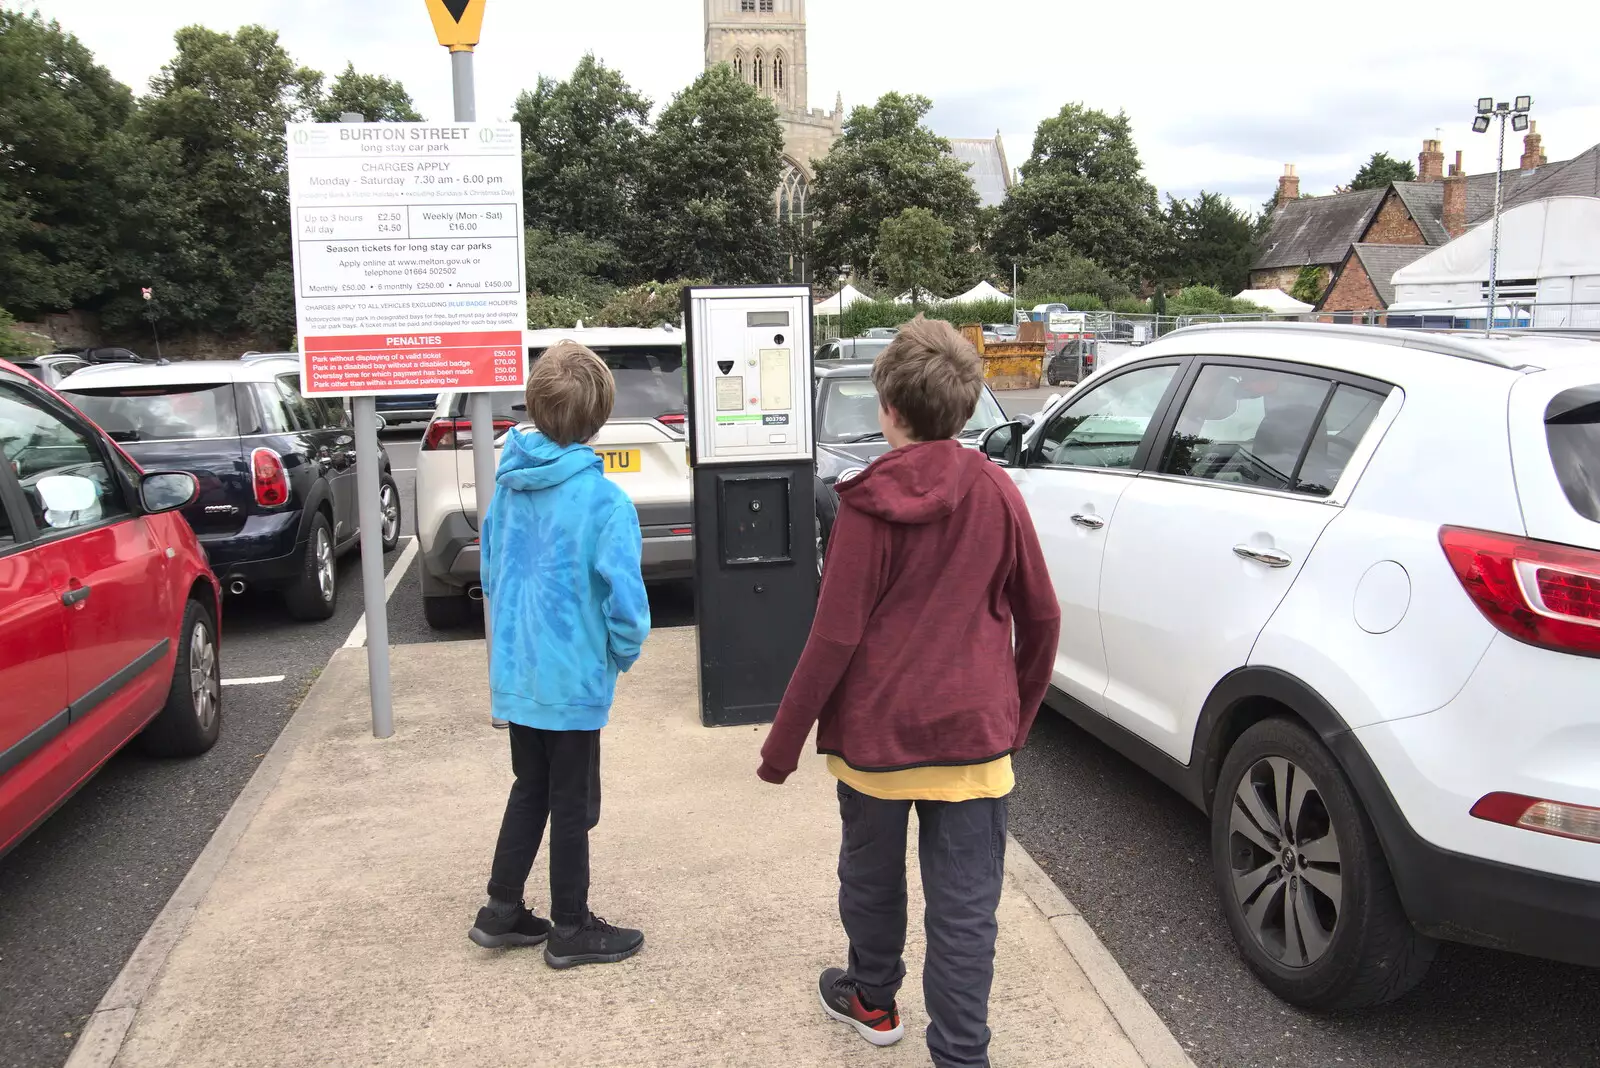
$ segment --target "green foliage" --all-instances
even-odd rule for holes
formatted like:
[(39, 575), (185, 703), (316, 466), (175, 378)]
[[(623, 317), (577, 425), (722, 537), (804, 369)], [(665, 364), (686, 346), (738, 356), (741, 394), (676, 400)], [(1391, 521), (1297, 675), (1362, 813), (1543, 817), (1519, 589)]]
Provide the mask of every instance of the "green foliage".
[(1313, 265), (1302, 267), (1296, 280), (1289, 292), (1290, 296), (1305, 303), (1319, 305), (1330, 281), (1329, 273), (1324, 267)]
[(1101, 311), (1106, 310), (1106, 303), (1097, 295), (1090, 293), (1072, 293), (1067, 295), (1064, 301), (1072, 311)]
[(1220, 194), (1202, 191), (1193, 202), (1171, 197), (1167, 215), (1170, 240), (1170, 253), (1160, 272), (1162, 279), (1169, 284), (1210, 286), (1227, 292), (1238, 292), (1248, 286), (1250, 264), (1254, 258), (1257, 235), (1257, 221)]
[[(521, 93), (511, 117), (522, 126), (526, 226), (560, 235), (578, 235), (592, 241), (607, 242), (615, 249), (625, 247), (635, 231), (634, 210), (645, 159), (644, 151), (651, 101), (628, 85), (624, 78), (589, 54), (582, 58), (566, 82), (541, 76), (534, 90)], [(621, 282), (626, 273), (619, 256), (596, 264), (605, 277)]]
[(912, 292), (914, 305), (920, 304), (919, 293), (923, 288), (931, 290), (945, 284), (954, 230), (940, 221), (933, 212), (925, 208), (907, 208), (900, 215), (884, 221), (880, 228), (878, 243), (878, 262), (891, 288), (898, 292), (908, 290)]
[(1259, 313), (1267, 310), (1249, 301), (1232, 298), (1211, 286), (1197, 285), (1184, 288), (1167, 298), (1165, 314), (1178, 315), (1227, 315)]
[(120, 153), (116, 144), (133, 111), (133, 95), (98, 64), (78, 39), (34, 14), (0, 9), (0, 293), (11, 307), (24, 314), (67, 309), (101, 292), (116, 219), (121, 209), (116, 192)]
[(645, 147), (645, 167), (638, 197), (639, 209), (629, 250), (637, 268), (656, 277), (698, 277), (722, 284), (776, 282), (785, 262), (783, 237), (775, 218), (773, 196), (778, 184), (783, 137), (776, 106), (722, 63), (703, 73), (664, 109)]
[(557, 235), (543, 229), (529, 229), (526, 233), (526, 275), (529, 292), (548, 296), (568, 298), (592, 306), (600, 306), (611, 297), (616, 287), (607, 280), (623, 271), (622, 255), (611, 242), (570, 233)]
[(336, 79), (327, 95), (317, 99), (310, 112), (316, 122), (338, 122), (346, 112), (362, 114), (368, 122), (414, 122), (422, 120), (422, 116), (416, 111), (411, 98), (401, 82), (378, 75), (359, 74), (351, 62)]
[(1394, 182), (1410, 182), (1418, 179), (1414, 165), (1408, 160), (1396, 159), (1381, 151), (1374, 153), (1356, 174), (1349, 187), (1351, 191), (1375, 189), (1385, 187)]
[(638, 327), (647, 328), (680, 323), (682, 318), (681, 309), (682, 292), (685, 287), (706, 284), (702, 281), (682, 279), (668, 283), (650, 282), (619, 291), (594, 314), (593, 322), (586, 325), (614, 327)]
[(240, 323), (260, 341), (279, 349), (291, 349), (296, 345), (297, 325), (292, 264), (284, 263), (270, 268), (252, 289), (241, 306)]
[(1122, 280), (1133, 282), (1162, 260), (1166, 231), (1154, 188), (1145, 180), (1126, 114), (1114, 116), (1071, 103), (1038, 127), (1030, 160), (1021, 167), (1024, 180), (1012, 188), (1001, 210), (991, 247), (1000, 261), (1032, 258), (1038, 244), (1057, 237), (1068, 250), (1091, 259)]
[(528, 329), (539, 329), (571, 327), (578, 322), (591, 320), (594, 315), (593, 306), (569, 297), (545, 295), (530, 295), (528, 303)]
[(839, 318), (840, 336), (855, 337), (872, 328), (901, 326), (921, 313), (930, 319), (941, 319), (958, 326), (973, 323), (1011, 323), (1013, 307), (1011, 301), (983, 301), (967, 303), (940, 302), (917, 308), (909, 304), (898, 304), (890, 300), (858, 301), (847, 308)]
[(1149, 301), (1137, 297), (1129, 296), (1116, 299), (1111, 304), (1111, 310), (1120, 314), (1130, 315), (1149, 314), (1151, 310), (1151, 305)]
[[(925, 209), (952, 230), (953, 248), (968, 249), (977, 245), (978, 197), (965, 165), (947, 155), (950, 142), (934, 134), (922, 121), (932, 104), (926, 97), (890, 92), (873, 105), (854, 108), (846, 122), (842, 136), (825, 157), (817, 161), (808, 204), (814, 220), (814, 262), (819, 274), (829, 276), (848, 266), (862, 279), (886, 281), (886, 266), (878, 260), (883, 225), (909, 208)], [(964, 274), (981, 267), (964, 259), (959, 266)]]
[(23, 330), (18, 326), (13, 316), (3, 308), (0, 308), (0, 359), (11, 360), (19, 360), (39, 355), (50, 350), (49, 339)]
[(1023, 268), (1021, 294), (1030, 305), (1047, 302), (1046, 297), (1067, 293), (1091, 293), (1106, 303), (1131, 294), (1129, 286), (1092, 260), (1074, 251), (1064, 235), (1056, 235), (1037, 245)]

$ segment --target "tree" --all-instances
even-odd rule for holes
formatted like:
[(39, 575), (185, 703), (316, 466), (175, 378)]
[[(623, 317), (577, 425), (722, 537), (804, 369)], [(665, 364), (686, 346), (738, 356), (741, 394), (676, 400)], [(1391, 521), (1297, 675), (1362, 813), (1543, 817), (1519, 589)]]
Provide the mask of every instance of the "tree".
[(1349, 187), (1351, 191), (1383, 188), (1394, 182), (1411, 182), (1416, 180), (1417, 176), (1414, 165), (1410, 161), (1398, 160), (1381, 151), (1374, 153), (1356, 174)]
[(1257, 221), (1220, 194), (1201, 191), (1193, 202), (1171, 197), (1167, 216), (1172, 251), (1161, 272), (1163, 283), (1210, 286), (1226, 292), (1238, 292), (1248, 286), (1250, 265), (1256, 252)]
[(776, 106), (722, 63), (704, 72), (664, 109), (646, 146), (634, 231), (628, 244), (635, 263), (649, 278), (705, 278), (721, 284), (777, 281), (785, 255), (782, 236), (775, 217), (774, 192), (778, 184), (783, 137)]
[(921, 120), (932, 106), (927, 97), (890, 92), (873, 105), (853, 109), (840, 139), (816, 165), (809, 205), (813, 215), (815, 255), (820, 274), (831, 275), (849, 265), (863, 278), (882, 278), (878, 244), (883, 225), (909, 208), (925, 209), (951, 229), (956, 249), (975, 246), (978, 198), (965, 164), (949, 156), (949, 141), (934, 134)]
[(1315, 265), (1307, 265), (1302, 267), (1295, 282), (1289, 291), (1289, 295), (1302, 302), (1315, 305), (1320, 303), (1330, 280), (1328, 271), (1323, 267)]
[(1068, 294), (1091, 293), (1107, 304), (1132, 293), (1129, 287), (1094, 261), (1075, 252), (1063, 235), (1056, 235), (1036, 245), (1023, 267), (1022, 289), (1031, 304)]
[[(535, 89), (519, 95), (512, 118), (521, 124), (524, 159), (524, 190), (527, 226), (557, 235), (576, 235), (622, 247), (635, 230), (635, 201), (645, 160), (644, 151), (651, 101), (630, 87), (620, 73), (605, 66), (591, 54), (582, 58), (566, 82), (541, 76)], [(615, 258), (596, 261), (594, 269), (618, 281), (623, 267)]]
[(1144, 179), (1126, 114), (1114, 116), (1072, 103), (1038, 126), (1030, 160), (1021, 167), (1023, 181), (1011, 189), (1002, 207), (994, 241), (997, 258), (1002, 261), (1027, 258), (1037, 243), (1058, 235), (1072, 251), (1088, 257), (1125, 281), (1134, 282), (1159, 260), (1164, 250), (1164, 225), (1154, 187)]
[(368, 122), (419, 122), (423, 118), (415, 109), (411, 98), (401, 82), (378, 75), (359, 74), (351, 62), (334, 82), (328, 94), (318, 99), (312, 108), (312, 117), (319, 122), (337, 122), (345, 112), (362, 114)]
[(620, 251), (610, 242), (571, 233), (557, 234), (541, 229), (529, 229), (526, 233), (526, 274), (528, 290), (533, 293), (570, 299), (589, 306), (599, 306), (610, 298), (615, 288), (601, 277), (620, 267)]
[(882, 223), (878, 240), (878, 266), (894, 291), (910, 289), (913, 306), (921, 308), (921, 291), (944, 285), (955, 230), (942, 222), (930, 209), (913, 207)]
[(122, 208), (116, 192), (122, 154), (117, 143), (134, 109), (133, 94), (93, 60), (92, 54), (77, 38), (33, 14), (0, 9), (0, 291), (11, 308), (27, 317), (40, 312), (66, 310), (100, 294), (106, 282), (105, 269), (113, 250), (112, 235)]
[(290, 263), (284, 124), (306, 119), (320, 92), (321, 75), (295, 64), (271, 30), (247, 25), (231, 35), (192, 25), (176, 33), (177, 54), (152, 81), (152, 94), (144, 99), (139, 125), (164, 173), (149, 177), (163, 182), (163, 210), (177, 231), (147, 231), (146, 246), (155, 245), (145, 283), (157, 286), (163, 313), (181, 324), (227, 331), (238, 326), (245, 303), (281, 307), (282, 276), (272, 272)]

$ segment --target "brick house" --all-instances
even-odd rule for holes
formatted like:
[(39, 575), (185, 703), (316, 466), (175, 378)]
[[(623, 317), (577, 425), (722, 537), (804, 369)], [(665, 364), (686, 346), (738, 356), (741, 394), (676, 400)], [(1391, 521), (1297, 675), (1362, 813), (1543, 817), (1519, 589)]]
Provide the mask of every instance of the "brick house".
[[(1447, 174), (1440, 140), (1424, 140), (1415, 182), (1399, 182), (1377, 189), (1301, 198), (1294, 165), (1287, 165), (1280, 181), (1270, 226), (1250, 272), (1250, 287), (1292, 289), (1305, 266), (1323, 268), (1327, 284), (1317, 303), (1318, 311), (1342, 318), (1354, 312), (1382, 311), (1394, 298), (1390, 274), (1456, 237), (1492, 213), (1495, 173), (1464, 175), (1459, 151)], [(1569, 161), (1548, 163), (1536, 124), (1530, 124), (1518, 170), (1507, 170), (1502, 177), (1504, 207), (1554, 195), (1600, 192), (1600, 145)]]

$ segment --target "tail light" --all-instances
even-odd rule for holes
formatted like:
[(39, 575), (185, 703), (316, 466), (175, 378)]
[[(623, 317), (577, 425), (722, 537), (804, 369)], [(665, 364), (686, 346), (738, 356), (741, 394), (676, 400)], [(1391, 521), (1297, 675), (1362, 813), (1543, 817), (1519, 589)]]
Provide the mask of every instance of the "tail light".
[(1484, 616), (1503, 633), (1533, 646), (1600, 658), (1600, 552), (1502, 534), (1455, 527), (1443, 527), (1440, 533), (1441, 545), (1463, 587)]
[(657, 421), (666, 426), (680, 428), (686, 426), (686, 417), (685, 413), (679, 412), (663, 413), (657, 417)]
[(1482, 797), (1471, 809), (1471, 815), (1487, 821), (1567, 838), (1600, 843), (1600, 808), (1545, 800), (1512, 793), (1496, 792)]
[(252, 478), (255, 499), (258, 506), (270, 508), (282, 506), (289, 501), (289, 487), (286, 472), (281, 457), (271, 449), (262, 447), (254, 450), (251, 457)]
[[(470, 418), (458, 419), (440, 419), (432, 421), (427, 428), (421, 447), (425, 451), (462, 449), (472, 447), (472, 430)], [(493, 422), (493, 432), (497, 436), (516, 427), (516, 421), (496, 418)]]

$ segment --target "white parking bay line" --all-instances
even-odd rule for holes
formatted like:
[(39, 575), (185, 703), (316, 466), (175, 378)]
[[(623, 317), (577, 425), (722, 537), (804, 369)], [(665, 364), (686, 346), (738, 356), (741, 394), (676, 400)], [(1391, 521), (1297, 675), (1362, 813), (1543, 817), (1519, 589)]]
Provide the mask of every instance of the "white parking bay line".
[[(385, 603), (391, 598), (418, 551), (418, 540), (414, 537), (410, 537), (396, 562), (387, 575), (384, 588)], [(358, 620), (344, 644), (343, 648), (358, 648), (365, 645), (367, 637), (367, 624), (365, 612)]]
[(278, 675), (222, 680), (221, 685), (225, 687), (230, 686), (259, 685), (270, 684), (283, 681), (286, 675)]

